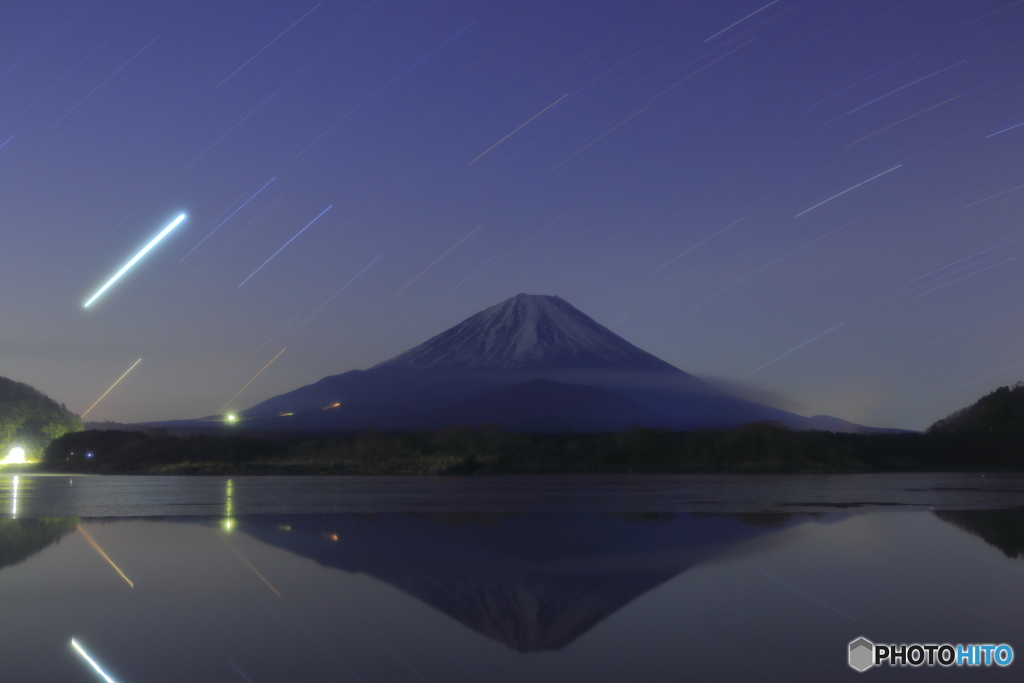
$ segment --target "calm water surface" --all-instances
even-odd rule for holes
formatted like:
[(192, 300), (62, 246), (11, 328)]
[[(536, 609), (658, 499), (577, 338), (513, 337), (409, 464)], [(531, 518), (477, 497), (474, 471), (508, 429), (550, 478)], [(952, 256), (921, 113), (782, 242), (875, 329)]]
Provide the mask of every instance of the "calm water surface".
[[(71, 638), (117, 683), (172, 681), (452, 681), (641, 681), (1024, 680), (1024, 478), (1013, 475), (873, 475), (838, 477), (594, 477), (478, 479), (17, 477), (0, 476), (0, 676), (3, 682), (103, 681), (71, 644)], [(1009, 643), (1019, 658), (1008, 668), (877, 668), (860, 675), (846, 665), (846, 644), (860, 635), (877, 642)]]

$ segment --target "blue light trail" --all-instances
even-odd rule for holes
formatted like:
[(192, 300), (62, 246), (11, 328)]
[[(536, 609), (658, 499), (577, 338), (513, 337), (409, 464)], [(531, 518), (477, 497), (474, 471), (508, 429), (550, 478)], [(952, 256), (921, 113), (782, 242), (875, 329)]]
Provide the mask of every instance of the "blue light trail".
[(183, 257), (179, 261), (179, 263), (183, 262), (186, 258), (200, 246), (221, 227), (258, 195), (269, 185), (276, 180), (276, 175), (248, 199), (238, 207), (226, 218), (211, 231)]
[(309, 227), (319, 219), (323, 215), (334, 206), (330, 205), (299, 231), (280, 248), (273, 254), (249, 276), (238, 285), (238, 289), (242, 286), (266, 265)]

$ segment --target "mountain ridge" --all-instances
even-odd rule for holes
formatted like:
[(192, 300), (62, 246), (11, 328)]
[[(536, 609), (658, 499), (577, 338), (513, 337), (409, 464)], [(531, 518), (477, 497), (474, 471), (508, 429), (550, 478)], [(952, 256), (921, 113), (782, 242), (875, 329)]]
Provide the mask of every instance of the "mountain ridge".
[(557, 296), (519, 294), (483, 310), (421, 344), (371, 368), (404, 367), (409, 369), (454, 371), (475, 370), (525, 370), (541, 368), (636, 369), (665, 372), (683, 372), (674, 366), (637, 347), (583, 313)]
[[(600, 431), (635, 426), (681, 430), (730, 428), (751, 422), (773, 421), (792, 429), (820, 429), (823, 424), (838, 431), (872, 431), (876, 430), (826, 416), (806, 417), (738, 397), (635, 346), (557, 296), (520, 294), (485, 309), (414, 347), (365, 370), (350, 370), (265, 400), (236, 414), (251, 428), (268, 430), (345, 431), (364, 429), (401, 430), (439, 428), (456, 424), (492, 424), (515, 431)], [(209, 416), (206, 420), (219, 421), (223, 416)]]

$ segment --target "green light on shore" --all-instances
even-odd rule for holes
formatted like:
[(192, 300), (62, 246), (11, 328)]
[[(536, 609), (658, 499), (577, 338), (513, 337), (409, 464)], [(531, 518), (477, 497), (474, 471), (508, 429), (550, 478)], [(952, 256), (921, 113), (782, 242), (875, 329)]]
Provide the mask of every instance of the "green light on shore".
[(236, 422), (238, 418), (235, 414), (228, 414), (226, 417), (226, 422), (231, 423), (232, 423)]

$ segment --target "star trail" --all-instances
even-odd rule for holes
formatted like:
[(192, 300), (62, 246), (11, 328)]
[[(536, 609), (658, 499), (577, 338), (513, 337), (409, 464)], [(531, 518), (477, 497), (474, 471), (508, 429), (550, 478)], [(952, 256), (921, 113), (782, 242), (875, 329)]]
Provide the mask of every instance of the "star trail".
[(792, 0), (717, 2), (494, 2), (375, 0), (347, 3), (129, 3), (125, 0), (13, 3), (0, 29), (0, 204), (3, 208), (1, 374), (36, 386), (81, 414), (133, 357), (147, 361), (90, 412), (90, 419), (129, 422), (213, 414), (278, 334), (290, 351), (243, 387), (247, 405), (330, 375), (371, 366), (520, 291), (560, 296), (638, 346), (695, 375), (768, 386), (803, 406), (865, 424), (919, 429), (998, 386), (1021, 379), (1024, 169), (1023, 3), (996, 0), (893, 3)]

